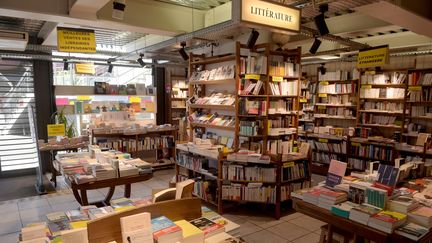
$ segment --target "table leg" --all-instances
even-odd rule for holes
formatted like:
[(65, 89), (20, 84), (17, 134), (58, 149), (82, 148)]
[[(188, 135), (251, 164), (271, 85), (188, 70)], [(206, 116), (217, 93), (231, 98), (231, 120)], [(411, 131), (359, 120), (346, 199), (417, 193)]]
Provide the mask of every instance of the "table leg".
[(104, 201), (106, 205), (109, 205), (111, 199), (114, 193), (115, 189), (115, 187), (110, 187), (108, 192), (106, 196)]
[(72, 189), (73, 193), (74, 196), (77, 201), (80, 205), (82, 205), (82, 201), (80, 196), (78, 192), (78, 190), (74, 189)]
[(356, 243), (360, 242), (359, 236), (356, 234), (354, 234), (354, 237), (353, 242)]
[(125, 188), (123, 189), (125, 189), (124, 193), (124, 197), (129, 198), (130, 198), (131, 192), (131, 184), (125, 184)]
[(80, 191), (81, 195), (82, 203), (81, 205), (83, 206), (87, 206), (89, 205), (88, 200), (87, 194), (87, 190), (81, 189)]
[(333, 229), (331, 224), (328, 224), (327, 240), (328, 243), (332, 243), (333, 237)]

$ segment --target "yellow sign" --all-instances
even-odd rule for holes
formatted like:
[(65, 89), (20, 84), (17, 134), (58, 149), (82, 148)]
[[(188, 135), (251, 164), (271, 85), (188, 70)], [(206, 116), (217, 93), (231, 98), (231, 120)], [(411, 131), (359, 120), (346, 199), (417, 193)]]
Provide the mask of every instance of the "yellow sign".
[(130, 96), (129, 99), (130, 103), (141, 103), (141, 98), (137, 96)]
[(365, 75), (375, 75), (376, 73), (376, 71), (365, 71)]
[(63, 124), (48, 124), (47, 127), (48, 137), (57, 136), (65, 136), (65, 125)]
[(283, 82), (283, 77), (278, 77), (274, 76), (273, 78), (272, 76), (272, 81), (275, 82)]
[(322, 110), (326, 109), (326, 106), (318, 106), (318, 109)]
[(262, 77), (258, 74), (246, 74), (245, 77), (245, 79), (249, 79), (260, 80), (260, 77)]
[(300, 101), (298, 102), (303, 103), (307, 103), (307, 99), (300, 99)]
[(319, 96), (321, 98), (326, 98), (327, 96), (327, 94), (325, 93), (320, 93)]
[(323, 81), (318, 84), (322, 85), (329, 85), (329, 82), (325, 81)]
[(69, 28), (57, 27), (57, 47), (58, 51), (64, 52), (85, 53), (96, 53), (96, 43), (94, 30), (82, 29)]
[(379, 46), (381, 47), (377, 47), (358, 52), (357, 63), (357, 67), (360, 68), (373, 67), (377, 66), (381, 66), (388, 63), (389, 59), (389, 50), (388, 46)]
[(280, 29), (284, 30), (295, 31), (299, 31), (300, 27), (301, 14), (299, 9), (294, 8), (283, 5), (260, 0), (241, 0), (241, 21), (248, 23), (257, 24)]
[(292, 167), (294, 167), (295, 163), (293, 162), (287, 162), (283, 164), (283, 168)]
[(84, 101), (91, 100), (91, 97), (89, 96), (77, 96), (77, 100), (80, 101)]
[(76, 63), (75, 66), (75, 73), (80, 74), (87, 74), (94, 75), (95, 73), (95, 68), (93, 63)]
[(355, 147), (360, 147), (361, 145), (361, 144), (356, 142), (352, 142), (351, 145)]
[(318, 141), (322, 143), (328, 143), (328, 139), (323, 138), (319, 138)]
[(421, 91), (422, 89), (422, 87), (420, 86), (411, 86), (407, 89), (409, 89), (409, 91)]
[(372, 85), (362, 85), (361, 88), (364, 89), (372, 89)]

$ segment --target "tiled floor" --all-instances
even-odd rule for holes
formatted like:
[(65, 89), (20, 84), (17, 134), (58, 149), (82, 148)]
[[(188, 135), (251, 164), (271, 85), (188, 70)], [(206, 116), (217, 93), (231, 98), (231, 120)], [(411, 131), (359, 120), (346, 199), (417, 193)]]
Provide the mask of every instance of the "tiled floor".
[[(270, 243), (284, 243), (288, 242), (301, 243), (309, 243), (318, 242), (319, 238), (320, 227), (324, 223), (299, 213), (293, 213), (286, 215), (279, 220), (275, 220), (272, 216), (258, 215), (253, 215), (253, 211), (245, 213), (241, 210), (235, 210), (223, 215), (241, 226), (229, 234), (242, 237), (246, 242), (255, 243), (259, 243), (263, 242)], [(17, 242), (19, 232), (22, 226), (32, 222), (45, 221), (45, 215), (50, 212), (63, 211), (70, 209), (74, 209), (79, 206), (69, 189), (65, 188), (58, 192), (51, 194), (8, 201), (0, 202), (0, 243), (13, 243)], [(174, 174), (174, 170), (157, 171), (152, 179), (148, 181), (132, 185), (132, 198), (150, 198), (152, 189), (168, 188), (168, 182)], [(90, 201), (102, 200), (108, 189), (90, 191), (88, 194)], [(117, 187), (113, 198), (123, 197), (123, 187)]]

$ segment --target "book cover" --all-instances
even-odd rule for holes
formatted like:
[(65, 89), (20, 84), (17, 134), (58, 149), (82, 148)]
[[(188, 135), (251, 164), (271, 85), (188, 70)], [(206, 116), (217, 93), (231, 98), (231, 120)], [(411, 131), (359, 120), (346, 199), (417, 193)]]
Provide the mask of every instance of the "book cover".
[(224, 231), (224, 227), (221, 225), (215, 223), (207, 218), (202, 217), (191, 221), (190, 222), (190, 223), (198, 228), (203, 231), (205, 236), (207, 237), (208, 236), (213, 235), (218, 232), (222, 231), (223, 232)]
[(48, 221), (52, 222), (59, 221), (68, 220), (68, 219), (67, 215), (63, 212), (52, 212), (54, 213), (50, 213), (46, 215), (46, 216), (48, 220)]
[(399, 169), (394, 167), (395, 166), (380, 164), (378, 168), (379, 179), (376, 181), (382, 184), (390, 186), (390, 187), (394, 187), (396, 185), (399, 174)]
[(94, 93), (97, 94), (106, 94), (107, 92), (107, 86), (106, 82), (94, 82)]
[(187, 221), (185, 220), (181, 220), (173, 222), (177, 225), (181, 228), (182, 228), (183, 238), (184, 240), (188, 240), (188, 242), (204, 242), (204, 235), (203, 231), (198, 228)]
[(127, 86), (125, 85), (119, 85), (118, 88), (118, 94), (121, 95), (127, 95)]
[(120, 222), (122, 237), (123, 242), (140, 243), (153, 243), (153, 235), (151, 221), (150, 213), (143, 212), (145, 213), (141, 213), (123, 217), (120, 218)]
[(127, 95), (136, 95), (137, 93), (136, 89), (135, 84), (127, 84), (127, 86), (126, 91)]
[(179, 232), (179, 234), (182, 230), (180, 227), (170, 220), (164, 216), (162, 216), (151, 220), (153, 232), (153, 238), (157, 240), (165, 235), (174, 233), (175, 232)]
[(78, 221), (89, 220), (89, 219), (88, 215), (84, 213), (80, 210), (70, 210), (65, 212), (70, 221)]
[(384, 222), (393, 224), (402, 220), (406, 219), (407, 216), (404, 214), (396, 212), (388, 211), (382, 211), (372, 216), (372, 218), (377, 219)]
[(429, 232), (429, 229), (426, 228), (421, 226), (414, 223), (409, 223), (405, 225), (396, 229), (395, 232), (395, 233), (406, 237), (415, 241), (417, 241), (423, 237), (423, 236)]
[(48, 224), (49, 231), (50, 230), (52, 235), (54, 236), (59, 235), (61, 231), (65, 230), (69, 230), (70, 229), (70, 225), (68, 220), (62, 220), (58, 221), (50, 222)]
[(347, 163), (335, 160), (331, 160), (327, 176), (325, 184), (329, 187), (334, 187), (334, 186), (339, 184), (342, 182), (342, 178), (345, 176), (345, 172), (347, 167)]

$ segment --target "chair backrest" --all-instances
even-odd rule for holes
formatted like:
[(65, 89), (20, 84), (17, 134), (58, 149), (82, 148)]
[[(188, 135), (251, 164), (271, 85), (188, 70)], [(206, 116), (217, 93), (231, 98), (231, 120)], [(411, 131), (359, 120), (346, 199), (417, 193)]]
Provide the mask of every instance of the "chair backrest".
[(176, 188), (170, 188), (162, 190), (157, 193), (153, 195), (153, 203), (165, 201), (172, 200), (174, 200), (176, 196)]
[(184, 181), (176, 183), (176, 192), (175, 199), (188, 198), (192, 197), (192, 194), (194, 187), (195, 180), (189, 179)]

